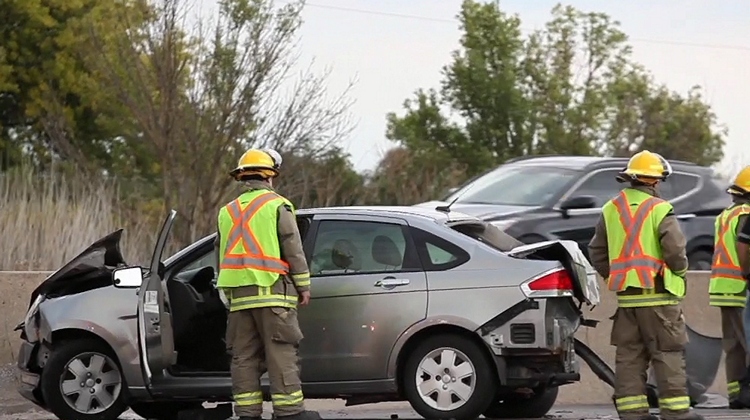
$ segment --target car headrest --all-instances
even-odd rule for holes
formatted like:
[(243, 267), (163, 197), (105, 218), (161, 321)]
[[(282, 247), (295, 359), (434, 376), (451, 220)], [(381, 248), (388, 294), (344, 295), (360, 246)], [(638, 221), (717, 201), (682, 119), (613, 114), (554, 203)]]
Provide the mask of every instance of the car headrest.
[(400, 266), (402, 263), (402, 257), (400, 252), (393, 240), (386, 236), (379, 235), (374, 238), (372, 246), (372, 258), (378, 263), (390, 266)]
[(358, 269), (359, 263), (361, 261), (356, 246), (351, 241), (344, 239), (340, 239), (335, 241), (331, 250), (331, 258), (334, 265), (339, 268), (344, 269)]

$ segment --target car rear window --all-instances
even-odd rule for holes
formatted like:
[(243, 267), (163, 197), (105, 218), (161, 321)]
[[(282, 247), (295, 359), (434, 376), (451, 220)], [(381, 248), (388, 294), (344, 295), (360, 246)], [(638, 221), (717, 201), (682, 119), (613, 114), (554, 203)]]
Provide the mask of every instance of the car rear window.
[(524, 245), (524, 244), (493, 225), (485, 222), (473, 222), (471, 223), (463, 223), (450, 226), (453, 229), (502, 252), (507, 252), (516, 247)]
[(447, 270), (462, 265), (470, 259), (470, 255), (459, 246), (419, 228), (411, 227), (410, 229), (416, 247), (417, 253), (422, 263), (423, 268), (427, 271), (438, 271)]

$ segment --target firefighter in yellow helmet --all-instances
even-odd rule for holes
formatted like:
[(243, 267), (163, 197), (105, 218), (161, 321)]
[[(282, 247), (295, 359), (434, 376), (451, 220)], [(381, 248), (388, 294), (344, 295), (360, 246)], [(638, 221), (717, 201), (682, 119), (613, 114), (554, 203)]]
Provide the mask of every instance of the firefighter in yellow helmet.
[[(727, 191), (732, 197), (732, 204), (715, 219), (715, 241), (709, 288), (710, 305), (719, 307), (721, 311), (723, 344), (729, 402), (730, 408), (739, 409), (750, 408), (750, 372), (748, 368), (748, 351), (743, 323), (743, 310), (746, 306), (747, 292), (746, 276), (747, 272), (747, 260), (750, 256), (746, 245), (738, 240), (750, 213), (750, 166), (739, 173)], [(744, 261), (745, 270), (741, 269)]]
[(313, 420), (321, 418), (316, 411), (305, 411), (298, 362), (298, 345), (303, 337), (297, 318), (297, 305), (307, 305), (310, 300), (310, 278), (292, 203), (272, 189), (273, 180), (279, 173), (281, 158), (275, 151), (252, 149), (244, 153), (230, 176), (244, 184), (245, 191), (237, 198), (220, 209), (218, 216), (218, 234), (216, 242), (219, 269), (217, 286), (225, 295), (229, 309), (226, 340), (228, 351), (232, 354), (231, 371), (235, 412), (242, 420), (261, 419), (263, 397), (259, 379), (267, 368), (274, 416), (286, 420)]
[(616, 346), (616, 372), (614, 402), (621, 419), (656, 419), (649, 412), (646, 391), (647, 370), (651, 362), (655, 371), (659, 396), (660, 418), (665, 419), (703, 419), (690, 409), (683, 352), (687, 339), (686, 327), (680, 303), (685, 294), (685, 277), (688, 267), (685, 248), (686, 240), (673, 213), (672, 205), (658, 196), (658, 184), (669, 177), (672, 171), (668, 162), (658, 154), (644, 150), (632, 156), (626, 167), (617, 177), (617, 181), (629, 184), (616, 197), (604, 204), (601, 216), (589, 245), (591, 264), (608, 283), (609, 289), (617, 294), (618, 308), (613, 318), (611, 344)]

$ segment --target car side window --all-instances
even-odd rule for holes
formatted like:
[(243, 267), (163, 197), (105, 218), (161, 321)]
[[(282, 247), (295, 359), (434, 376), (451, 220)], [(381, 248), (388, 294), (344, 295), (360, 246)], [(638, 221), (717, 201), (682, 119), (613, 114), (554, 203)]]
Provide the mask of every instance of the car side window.
[(470, 257), (466, 251), (451, 242), (423, 230), (416, 228), (411, 228), (411, 232), (414, 239), (418, 254), (426, 271), (438, 271), (445, 270), (456, 267), (468, 261)]
[(700, 180), (698, 176), (677, 173), (679, 174), (672, 174), (666, 181), (661, 183), (659, 187), (659, 191), (662, 198), (669, 200), (676, 198), (685, 194), (697, 187)]
[(616, 181), (616, 176), (620, 170), (605, 170), (594, 174), (585, 179), (567, 198), (586, 195), (593, 196), (595, 199), (597, 207), (602, 207), (608, 201), (617, 195), (624, 185)]
[(413, 250), (409, 250), (407, 238), (401, 225), (377, 222), (325, 220), (320, 222), (314, 244), (310, 265), (311, 275), (316, 276), (352, 274), (384, 273), (402, 271), (412, 271), (415, 267), (412, 256)]
[[(215, 272), (217, 272), (216, 262), (217, 264), (216, 252), (216, 248), (212, 248), (209, 252), (198, 259), (181, 268), (178, 272), (188, 271), (209, 266), (213, 267)], [(307, 233), (310, 225), (310, 217), (298, 217), (297, 222), (298, 228), (303, 239)]]
[(183, 272), (205, 267), (210, 266), (214, 268), (215, 274), (217, 270), (216, 263), (216, 259), (215, 248), (212, 248), (209, 252), (198, 259), (181, 268), (176, 274)]

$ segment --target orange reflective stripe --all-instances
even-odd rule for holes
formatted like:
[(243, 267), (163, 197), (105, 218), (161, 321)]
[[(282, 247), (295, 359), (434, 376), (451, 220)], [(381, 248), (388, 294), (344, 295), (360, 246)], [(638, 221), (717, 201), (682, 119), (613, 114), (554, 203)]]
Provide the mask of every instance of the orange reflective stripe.
[[(275, 193), (269, 192), (254, 198), (243, 211), (239, 199), (235, 200), (226, 207), (233, 222), (232, 228), (226, 241), (227, 245), (220, 269), (255, 269), (286, 274), (289, 268), (288, 264), (280, 259), (264, 255), (261, 247), (250, 228), (250, 221), (263, 206), (278, 197)], [(243, 245), (245, 253), (231, 253), (239, 243)]]
[(738, 206), (730, 212), (728, 216), (724, 219), (722, 226), (717, 238), (711, 272), (712, 277), (719, 277), (735, 279), (745, 281), (740, 266), (732, 261), (730, 254), (725, 243), (725, 236), (729, 231), (732, 225), (732, 220), (736, 217), (742, 214), (743, 209), (742, 206)]
[(624, 190), (613, 201), (618, 213), (622, 226), (626, 233), (626, 239), (619, 256), (611, 262), (610, 271), (610, 285), (614, 284), (616, 287), (611, 290), (623, 290), (627, 277), (627, 273), (634, 269), (638, 276), (642, 288), (651, 289), (655, 287), (653, 275), (654, 271), (660, 271), (664, 263), (656, 258), (646, 255), (643, 251), (640, 236), (643, 225), (654, 209), (662, 201), (653, 197), (647, 199), (639, 205), (634, 216), (631, 210)]

